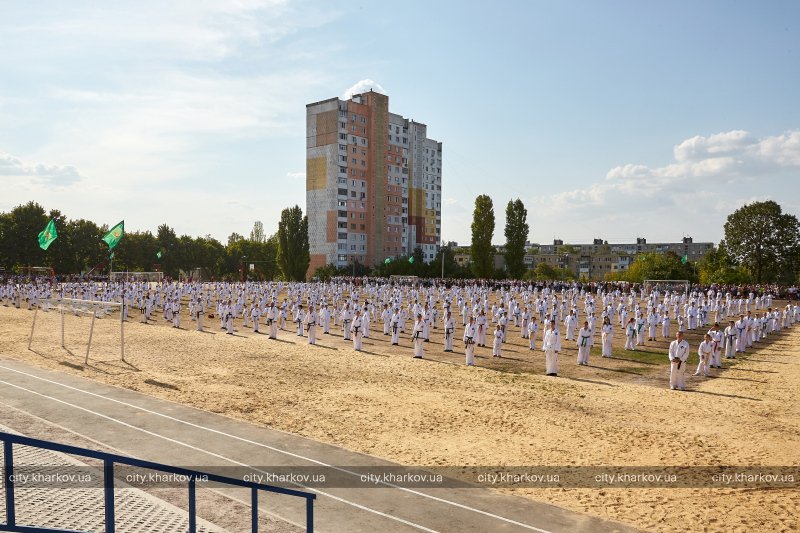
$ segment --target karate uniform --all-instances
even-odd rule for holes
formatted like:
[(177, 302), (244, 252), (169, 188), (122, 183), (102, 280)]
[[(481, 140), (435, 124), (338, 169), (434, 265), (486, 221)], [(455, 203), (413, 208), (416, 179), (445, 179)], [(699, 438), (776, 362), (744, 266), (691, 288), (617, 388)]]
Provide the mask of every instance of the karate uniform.
[(494, 339), (493, 340), (493, 349), (492, 353), (493, 357), (501, 357), (502, 355), (503, 331), (500, 329), (496, 329), (493, 334)]
[(578, 348), (577, 363), (579, 365), (584, 365), (588, 366), (592, 337), (590, 329), (582, 327), (579, 331), (576, 343)]
[(697, 376), (702, 375), (708, 377), (709, 364), (713, 355), (714, 349), (713, 342), (704, 341), (698, 346), (698, 354), (699, 360), (697, 369), (694, 375)]
[(548, 328), (544, 334), (543, 345), (543, 351), (545, 352), (546, 372), (547, 375), (557, 375), (558, 369), (558, 354), (561, 348), (561, 340), (557, 329), (552, 329)]
[(636, 346), (645, 344), (644, 338), (646, 321), (644, 317), (639, 317), (636, 321)]
[(613, 326), (611, 324), (607, 324), (602, 326), (601, 330), (602, 342), (602, 356), (608, 358), (612, 357)]
[(308, 333), (308, 344), (312, 344), (312, 345), (316, 343), (316, 334), (317, 312), (309, 310), (306, 314), (304, 318), (304, 322)]
[(360, 315), (353, 318), (351, 323), (350, 330), (353, 334), (353, 347), (356, 351), (360, 351), (362, 349), (363, 327), (363, 319)]
[(528, 326), (529, 350), (535, 350), (535, 346), (537, 334), (539, 329), (539, 322), (531, 320)]
[(424, 336), (423, 338), (424, 324), (424, 319), (420, 318), (419, 320), (415, 321), (413, 332), (414, 350), (414, 358), (422, 358), (424, 354), (423, 350)]
[(685, 390), (685, 363), (688, 359), (689, 347), (687, 340), (679, 341), (677, 339), (671, 342), (669, 349), (670, 371), (670, 388), (674, 390), (676, 389)]
[(391, 341), (392, 345), (399, 345), (399, 337), (400, 329), (399, 325), (400, 321), (400, 314), (396, 312), (392, 315), (390, 323), (392, 339)]
[(452, 352), (453, 350), (454, 321), (453, 321), (452, 317), (446, 319), (444, 325), (445, 329), (444, 350), (446, 352)]
[(712, 351), (711, 358), (709, 362), (711, 368), (712, 367), (721, 368), (721, 360), (720, 360), (722, 348), (722, 343), (723, 335), (722, 331), (712, 329), (707, 332), (712, 337)]
[(625, 334), (626, 332), (626, 343), (624, 349), (627, 350), (631, 350), (635, 351), (635, 343), (636, 327), (635, 323), (629, 323), (626, 327)]
[(304, 313), (302, 307), (298, 307), (295, 311), (293, 319), (296, 325), (297, 331), (297, 336), (304, 336), (303, 331), (303, 323)]
[(738, 332), (735, 326), (729, 326), (725, 330), (725, 358), (735, 358), (735, 353), (736, 349), (737, 339)]
[(466, 359), (466, 363), (469, 367), (474, 365), (474, 355), (475, 343), (474, 338), (476, 334), (476, 327), (474, 323), (469, 325), (469, 323), (465, 325), (464, 334), (465, 349)]
[(277, 310), (274, 306), (270, 306), (267, 312), (266, 318), (269, 329), (269, 339), (277, 339)]

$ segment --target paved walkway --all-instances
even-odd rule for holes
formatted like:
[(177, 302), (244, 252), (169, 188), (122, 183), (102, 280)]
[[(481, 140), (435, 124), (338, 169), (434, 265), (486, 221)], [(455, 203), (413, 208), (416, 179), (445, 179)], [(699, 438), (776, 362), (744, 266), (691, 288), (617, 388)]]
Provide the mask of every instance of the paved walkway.
[[(37, 483), (27, 487), (23, 484), (15, 486), (16, 516), (17, 524), (90, 532), (101, 532), (105, 530), (103, 506), (105, 492), (100, 488), (81, 488), (70, 486), (46, 488)], [(188, 530), (188, 516), (184, 511), (137, 488), (118, 485), (115, 489), (115, 527), (118, 532), (140, 533), (144, 531), (155, 533), (171, 533)], [(15, 474), (25, 473), (31, 476), (39, 475), (91, 473), (93, 479), (101, 479), (102, 472), (71, 456), (56, 452), (24, 446), (14, 446)], [(197, 531), (207, 533), (216, 533), (224, 530), (198, 518)], [(0, 500), (0, 516), (5, 517), (5, 498)], [(0, 432), (17, 433), (13, 429), (0, 425)]]
[[(40, 369), (15, 361), (0, 359), (0, 402), (58, 425), (70, 431), (137, 458), (181, 466), (209, 468), (258, 465), (304, 467), (331, 465), (369, 466), (388, 466), (392, 463), (279, 431), (269, 429), (74, 376)], [(392, 532), (415, 531), (442, 532), (628, 532), (634, 529), (518, 497), (506, 496), (487, 489), (409, 489), (386, 486), (382, 488), (336, 488), (310, 489), (319, 496), (315, 504), (315, 530), (325, 532)], [(272, 497), (260, 507), (293, 524), (304, 525), (304, 502), (286, 497)]]

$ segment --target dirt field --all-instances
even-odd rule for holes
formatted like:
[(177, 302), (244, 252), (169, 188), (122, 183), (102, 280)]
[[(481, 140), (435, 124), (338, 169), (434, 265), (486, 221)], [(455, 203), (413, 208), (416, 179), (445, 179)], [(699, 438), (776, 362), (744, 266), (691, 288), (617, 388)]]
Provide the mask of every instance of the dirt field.
[[(711, 378), (687, 377), (688, 393), (667, 389), (667, 340), (660, 340), (635, 353), (622, 351), (623, 331), (615, 329), (615, 358), (603, 360), (595, 346), (589, 367), (577, 367), (575, 345), (564, 341), (558, 378), (545, 377), (543, 352), (532, 352), (514, 327), (502, 359), (492, 359), (490, 348), (477, 348), (476, 367), (464, 367), (463, 345), (456, 343), (456, 354), (442, 353), (442, 330), (433, 330), (424, 360), (413, 360), (408, 335), (401, 336), (401, 347), (392, 347), (378, 324), (360, 354), (341, 338), (341, 331), (319, 336), (320, 345), (310, 346), (292, 331), (281, 331), (277, 342), (238, 327), (236, 336), (224, 335), (217, 320), (208, 320), (206, 332), (196, 332), (186, 317), (181, 323), (190, 330), (174, 330), (160, 319), (156, 325), (137, 324), (135, 315), (126, 326), (127, 364), (119, 362), (119, 321), (98, 320), (89, 365), (82, 366), (90, 319), (67, 316), (67, 352), (61, 348), (58, 314), (40, 312), (32, 351), (26, 350), (33, 312), (0, 307), (0, 356), (95, 379), (411, 465), (618, 465), (641, 466), (682, 465), (800, 465), (800, 407), (796, 399), (800, 384), (800, 326), (771, 337), (767, 344), (732, 364), (723, 358), (724, 369)], [(797, 531), (800, 491), (728, 489), (507, 489), (513, 493), (654, 531)], [(689, 376), (696, 367), (698, 334), (690, 333)]]

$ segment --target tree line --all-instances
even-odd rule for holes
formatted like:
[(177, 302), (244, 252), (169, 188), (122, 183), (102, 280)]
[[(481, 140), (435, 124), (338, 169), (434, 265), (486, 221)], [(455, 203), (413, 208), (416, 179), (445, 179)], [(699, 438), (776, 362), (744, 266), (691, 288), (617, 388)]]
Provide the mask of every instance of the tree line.
[[(167, 224), (159, 225), (154, 234), (149, 231), (128, 232), (114, 249), (113, 268), (120, 271), (151, 271), (157, 269), (176, 279), (179, 274), (200, 271), (203, 279), (265, 279), (304, 280), (309, 266), (308, 220), (299, 206), (283, 209), (276, 233), (267, 236), (262, 223), (256, 221), (248, 237), (234, 232), (224, 244), (209, 235), (197, 237), (179, 235)], [(641, 282), (646, 279), (684, 279), (705, 284), (779, 283), (788, 285), (800, 281), (800, 225), (796, 216), (787, 213), (774, 201), (747, 203), (729, 215), (724, 226), (724, 239), (697, 262), (688, 261), (671, 252), (638, 254), (628, 269), (607, 274), (606, 280)], [(412, 255), (394, 258), (378, 265), (353, 264), (346, 267), (326, 266), (317, 269), (312, 276), (322, 280), (337, 276), (365, 276), (413, 275), (425, 278), (479, 278), (484, 279), (575, 280), (574, 271), (540, 262), (531, 270), (525, 265), (526, 243), (530, 232), (526, 209), (521, 199), (512, 199), (506, 206), (505, 244), (502, 249), (506, 265), (499, 269), (494, 263), (499, 251), (493, 244), (495, 221), (493, 202), (487, 194), (475, 199), (468, 264), (462, 265), (455, 260), (456, 250), (445, 246), (431, 263), (424, 263), (422, 250), (417, 247)], [(109, 271), (109, 250), (101, 240), (109, 227), (84, 219), (69, 219), (58, 210), (47, 211), (37, 203), (30, 202), (0, 214), (0, 265), (10, 272), (23, 266), (49, 266), (59, 275)], [(54, 245), (42, 251), (35, 238), (51, 219), (59, 232)], [(575, 250), (568, 245), (559, 248), (559, 253), (574, 254)]]
[[(248, 237), (233, 232), (224, 244), (209, 235), (197, 237), (176, 234), (175, 230), (165, 223), (157, 227), (155, 234), (149, 231), (127, 232), (113, 251), (113, 258), (102, 239), (109, 227), (84, 219), (69, 219), (57, 209), (46, 211), (39, 203), (29, 202), (0, 214), (0, 264), (9, 272), (19, 271), (22, 266), (41, 266), (53, 268), (57, 275), (77, 275), (92, 272), (92, 276), (106, 274), (112, 265), (115, 271), (159, 271), (176, 280), (182, 272), (189, 275), (198, 271), (203, 279), (264, 279), (304, 280), (309, 263), (308, 222), (299, 206), (283, 209), (276, 233), (266, 236), (262, 222), (256, 221)], [(59, 237), (45, 250), (41, 249), (36, 237), (51, 219), (55, 222)]]
[[(729, 215), (724, 226), (724, 239), (698, 261), (693, 262), (672, 252), (638, 254), (628, 269), (606, 274), (605, 280), (641, 283), (647, 279), (685, 279), (695, 283), (711, 284), (778, 283), (788, 285), (800, 281), (800, 225), (796, 216), (784, 212), (779, 204), (773, 201), (747, 203)], [(495, 221), (492, 199), (487, 194), (476, 197), (471, 228), (470, 265), (472, 273), (477, 278), (556, 280), (567, 281), (575, 279), (575, 274), (568, 269), (539, 262), (534, 269), (527, 269), (524, 262), (529, 227), (526, 221), (527, 211), (519, 199), (509, 201), (506, 207), (505, 246), (505, 269), (498, 269), (495, 265), (496, 247), (492, 245)], [(558, 253), (571, 254), (578, 253), (563, 245)]]

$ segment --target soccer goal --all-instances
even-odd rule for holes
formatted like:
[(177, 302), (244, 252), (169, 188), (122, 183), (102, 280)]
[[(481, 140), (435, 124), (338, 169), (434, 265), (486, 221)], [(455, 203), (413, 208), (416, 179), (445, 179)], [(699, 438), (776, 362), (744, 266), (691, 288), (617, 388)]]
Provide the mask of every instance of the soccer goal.
[(45, 278), (49, 280), (51, 284), (54, 282), (55, 272), (51, 267), (33, 266), (27, 266), (23, 267), (19, 267), (19, 274), (32, 281), (39, 279)]
[(154, 282), (158, 283), (163, 281), (163, 272), (158, 271), (154, 272), (140, 272), (118, 271), (112, 271), (110, 275), (110, 280), (113, 281), (138, 282), (142, 281), (147, 282)]
[(38, 306), (34, 313), (28, 348), (30, 351), (33, 342), (39, 308), (42, 307), (44, 311), (55, 310), (60, 313), (61, 341), (62, 348), (67, 349), (65, 338), (65, 314), (71, 314), (81, 317), (91, 317), (88, 339), (84, 362), (84, 366), (88, 363), (96, 319), (111, 316), (115, 313), (119, 313), (120, 321), (120, 360), (125, 362), (124, 335), (124, 323), (121, 303), (96, 300), (86, 300), (67, 298), (48, 298), (41, 301), (42, 305)]
[(684, 294), (688, 293), (690, 285), (689, 280), (645, 280), (643, 286), (645, 294), (649, 294), (653, 291), (657, 291), (662, 295), (667, 292), (680, 294)]

